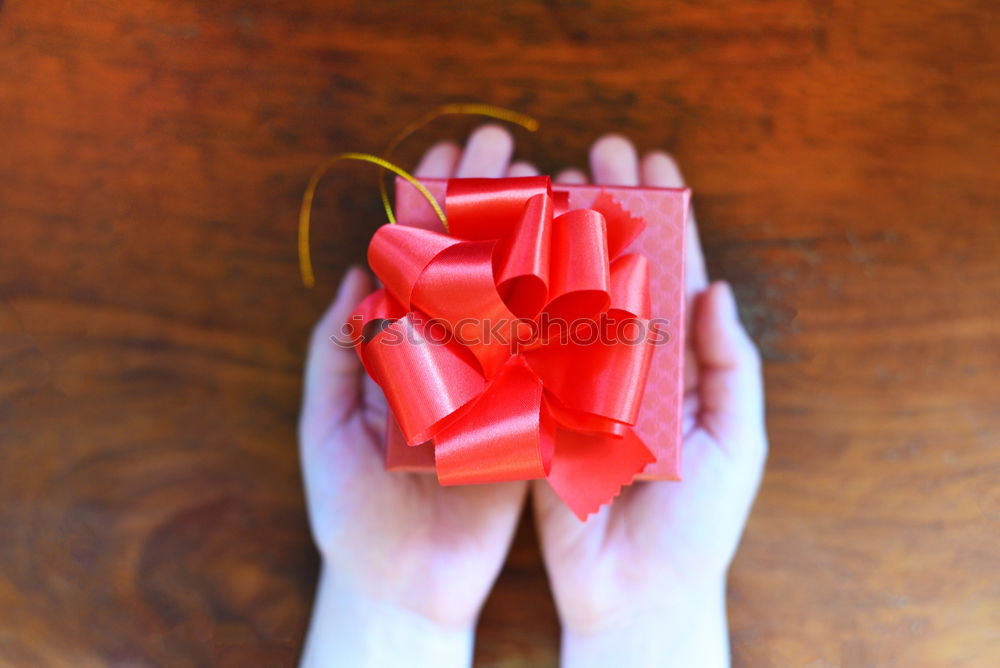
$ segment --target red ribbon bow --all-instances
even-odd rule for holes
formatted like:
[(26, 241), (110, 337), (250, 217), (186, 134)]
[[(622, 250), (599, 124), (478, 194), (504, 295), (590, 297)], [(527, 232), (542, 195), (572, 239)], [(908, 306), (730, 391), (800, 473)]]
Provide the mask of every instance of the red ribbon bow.
[(553, 192), (549, 177), (450, 180), (445, 200), (450, 235), (402, 225), (384, 225), (376, 231), (368, 250), (369, 265), (385, 286), (362, 301), (351, 321), (358, 352), (368, 373), (382, 388), (409, 446), (433, 440), (438, 479), (444, 485), (544, 478), (581, 520), (610, 500), (655, 458), (633, 431), (652, 358), (651, 337), (621, 336), (628, 324), (641, 333), (650, 325), (649, 273), (646, 257), (623, 251), (645, 226), (603, 193), (590, 208), (567, 211), (568, 193)]

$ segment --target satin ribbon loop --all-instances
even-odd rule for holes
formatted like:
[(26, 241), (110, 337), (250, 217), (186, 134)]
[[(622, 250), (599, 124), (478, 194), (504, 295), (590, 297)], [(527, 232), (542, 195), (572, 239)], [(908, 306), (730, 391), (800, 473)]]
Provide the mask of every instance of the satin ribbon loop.
[(374, 378), (384, 391), (388, 403), (409, 445), (418, 445), (428, 440), (461, 409), (483, 392), (486, 382), (473, 358), (456, 342), (442, 343), (429, 338), (426, 319), (414, 313), (409, 313), (388, 326), (370, 342), (361, 344)]
[(650, 279), (648, 258), (640, 254), (630, 253), (617, 258), (610, 264), (610, 313), (616, 317), (632, 317), (647, 320), (651, 317), (651, 302), (649, 284)]
[(552, 447), (543, 444), (553, 439), (552, 428), (548, 426), (549, 434), (542, 434), (546, 427), (540, 417), (542, 406), (542, 384), (523, 364), (515, 362), (506, 366), (496, 379), (461, 418), (452, 423), (435, 437), (435, 456), (441, 484), (446, 485), (522, 480), (546, 477), (551, 465)]
[(556, 343), (523, 353), (529, 366), (540, 378), (544, 387), (566, 407), (625, 423), (634, 425), (637, 418), (653, 353), (651, 341), (647, 338), (638, 344), (623, 342), (601, 343)]
[(406, 315), (406, 310), (384, 289), (378, 289), (366, 297), (357, 307), (343, 328), (347, 340), (339, 343), (348, 343), (353, 345), (357, 351), (364, 367), (369, 376), (378, 381), (366, 354), (366, 346), (362, 345), (372, 339), (390, 323)]
[(544, 308), (551, 316), (566, 319), (594, 317), (607, 308), (610, 302), (610, 272), (605, 220), (600, 213), (586, 208), (567, 212), (553, 221), (549, 303)]
[(418, 278), (412, 294), (413, 305), (448, 327), (457, 342), (465, 346), (479, 360), (485, 377), (492, 378), (511, 354), (510, 343), (513, 335), (512, 328), (517, 326), (516, 318), (499, 295), (493, 277), (493, 257), (494, 241), (458, 243), (444, 250), (432, 260)]
[(538, 194), (552, 194), (550, 177), (546, 176), (533, 176), (497, 179), (479, 178), (451, 179), (448, 183), (445, 204), (445, 211), (452, 234), (463, 239), (480, 240), (508, 238), (511, 234), (529, 199)]
[(503, 256), (498, 264), (497, 281), (498, 290), (511, 310), (519, 317), (530, 318), (536, 316), (548, 299), (549, 289), (550, 259), (552, 251), (553, 198), (546, 194), (537, 194), (528, 199), (514, 231), (513, 238), (503, 251)]
[(370, 268), (383, 283), (388, 291), (402, 304), (409, 306), (411, 302), (412, 292), (421, 274), (430, 262), (440, 253), (446, 249), (461, 243), (459, 239), (437, 232), (406, 226), (387, 224), (377, 229), (370, 243), (368, 251), (368, 260)]

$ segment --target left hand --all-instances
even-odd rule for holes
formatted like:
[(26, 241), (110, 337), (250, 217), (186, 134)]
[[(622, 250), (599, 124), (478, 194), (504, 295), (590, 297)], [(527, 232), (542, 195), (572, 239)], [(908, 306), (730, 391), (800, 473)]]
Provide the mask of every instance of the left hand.
[[(300, 445), (310, 523), (322, 560), (322, 575), (302, 665), (461, 665), (470, 662), (474, 623), (504, 560), (526, 498), (526, 482), (442, 487), (433, 475), (385, 472), (381, 447), (385, 441), (386, 403), (380, 388), (365, 375), (355, 352), (332, 341), (359, 302), (374, 288), (365, 270), (351, 268), (343, 278), (337, 298), (315, 328), (306, 367), (303, 405), (300, 423)], [(419, 177), (497, 177), (516, 173), (524, 167), (508, 166), (513, 147), (511, 135), (498, 126), (484, 126), (471, 135), (464, 152), (450, 142), (436, 145), (427, 152), (414, 174)]]

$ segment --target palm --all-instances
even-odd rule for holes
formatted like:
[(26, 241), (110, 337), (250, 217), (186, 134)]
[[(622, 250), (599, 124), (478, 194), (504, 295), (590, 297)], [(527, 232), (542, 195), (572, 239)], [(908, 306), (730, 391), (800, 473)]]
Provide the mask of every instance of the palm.
[(351, 580), (369, 596), (401, 605), (441, 623), (460, 625), (474, 619), (498, 571), (509, 544), (511, 533), (521, 508), (525, 490), (524, 483), (448, 488), (439, 486), (434, 476), (384, 472), (379, 449), (384, 437), (385, 411), (361, 403), (323, 438), (303, 437), (303, 461), (314, 535), (328, 566)]

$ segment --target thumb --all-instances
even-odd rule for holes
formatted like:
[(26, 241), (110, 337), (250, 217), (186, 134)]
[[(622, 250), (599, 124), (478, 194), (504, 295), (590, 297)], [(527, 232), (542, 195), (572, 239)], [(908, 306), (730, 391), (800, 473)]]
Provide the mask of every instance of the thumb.
[(703, 427), (724, 445), (745, 442), (743, 436), (756, 430), (763, 433), (764, 421), (763, 387), (760, 356), (754, 344), (740, 322), (737, 307), (731, 287), (726, 282), (718, 281), (709, 286), (698, 298), (695, 311), (692, 335), (699, 373), (699, 397), (701, 405), (700, 421)]
[(364, 270), (356, 266), (349, 269), (343, 277), (336, 299), (314, 328), (310, 343), (304, 381), (303, 411), (301, 419), (301, 427), (304, 432), (324, 431), (333, 424), (343, 421), (357, 407), (361, 394), (361, 365), (354, 350), (338, 340), (343, 338), (345, 324), (355, 308), (372, 289), (372, 282)]

